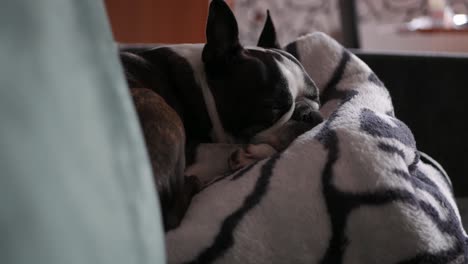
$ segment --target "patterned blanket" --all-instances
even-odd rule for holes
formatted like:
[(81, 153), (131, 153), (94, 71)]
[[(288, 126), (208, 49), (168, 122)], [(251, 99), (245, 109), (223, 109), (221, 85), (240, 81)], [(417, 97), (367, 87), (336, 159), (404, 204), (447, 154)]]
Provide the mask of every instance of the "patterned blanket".
[(386, 263), (468, 263), (468, 237), (462, 226), (460, 217), (452, 192), (451, 182), (441, 167), (417, 150), (415, 140), (409, 128), (395, 117), (390, 95), (383, 84), (368, 66), (329, 37), (321, 33), (315, 33), (301, 38), (285, 47), (300, 60), (320, 89), (324, 122), (300, 137), (286, 150), (214, 183), (195, 197), (180, 227), (168, 233), (166, 238), (169, 263)]

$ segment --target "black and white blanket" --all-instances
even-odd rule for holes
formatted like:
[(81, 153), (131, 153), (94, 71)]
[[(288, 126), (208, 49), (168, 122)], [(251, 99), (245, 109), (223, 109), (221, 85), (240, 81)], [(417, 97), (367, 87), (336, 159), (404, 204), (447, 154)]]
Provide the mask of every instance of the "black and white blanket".
[(368, 66), (329, 37), (321, 33), (315, 33), (301, 38), (287, 46), (287, 50), (299, 58), (320, 89), (324, 122), (300, 137), (286, 150), (214, 183), (195, 197), (180, 227), (168, 233), (166, 239), (169, 263), (407, 263), (468, 263), (468, 238), (463, 228), (450, 183), (442, 168), (427, 160), (417, 149), (415, 140), (409, 128), (395, 117), (389, 92)]

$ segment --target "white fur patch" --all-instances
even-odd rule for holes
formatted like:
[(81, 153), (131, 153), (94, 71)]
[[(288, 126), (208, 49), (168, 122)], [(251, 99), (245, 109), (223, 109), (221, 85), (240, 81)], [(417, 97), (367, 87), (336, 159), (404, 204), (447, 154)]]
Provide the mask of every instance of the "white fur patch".
[[(291, 108), (271, 127), (257, 134), (251, 142), (259, 143), (267, 139), (271, 135), (276, 133), (286, 122), (290, 120), (293, 114), (295, 107), (295, 102), (298, 97), (303, 96), (306, 88), (305, 76), (303, 70), (295, 63), (286, 57), (282, 56), (284, 59), (281, 61), (275, 59), (276, 63), (280, 70), (283, 74), (286, 79), (289, 91), (292, 97), (292, 101)], [(318, 103), (317, 108), (318, 110)]]
[(201, 88), (207, 111), (213, 126), (212, 137), (213, 141), (219, 143), (232, 143), (233, 141), (232, 137), (227, 134), (224, 129), (219, 116), (216, 105), (215, 100), (206, 80), (206, 76), (203, 63), (201, 59), (201, 56), (203, 48), (203, 44), (181, 44), (171, 46), (171, 49), (182, 56), (187, 59), (191, 66), (194, 72), (195, 78), (198, 84)]

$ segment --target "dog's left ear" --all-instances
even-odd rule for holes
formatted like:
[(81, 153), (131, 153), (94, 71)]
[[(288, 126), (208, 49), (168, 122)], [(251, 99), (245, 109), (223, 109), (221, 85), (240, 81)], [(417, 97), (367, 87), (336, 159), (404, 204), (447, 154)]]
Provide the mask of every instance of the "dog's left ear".
[(273, 22), (271, 18), (269, 10), (267, 10), (267, 17), (265, 22), (264, 27), (260, 35), (259, 40), (257, 46), (265, 48), (272, 48), (279, 49), (281, 48), (277, 40), (277, 37), (275, 27)]
[(242, 49), (238, 36), (238, 26), (234, 15), (227, 4), (222, 0), (213, 0), (210, 4), (208, 18), (206, 28), (206, 36), (207, 42), (203, 50), (202, 58), (205, 63), (210, 62), (225, 62), (239, 53)]

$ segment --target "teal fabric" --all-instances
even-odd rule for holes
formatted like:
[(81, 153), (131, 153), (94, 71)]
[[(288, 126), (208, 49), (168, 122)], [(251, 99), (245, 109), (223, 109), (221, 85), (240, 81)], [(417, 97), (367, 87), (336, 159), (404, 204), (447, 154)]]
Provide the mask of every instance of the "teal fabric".
[(122, 74), (103, 3), (95, 0), (1, 0), (0, 16), (0, 263), (79, 264), (101, 263), (128, 264), (165, 262), (162, 227), (158, 203), (141, 133)]

